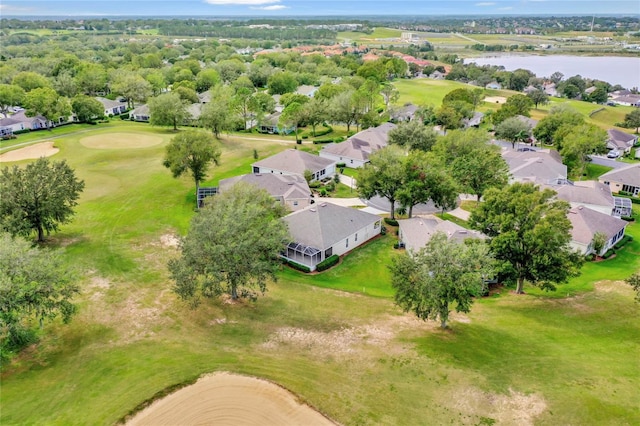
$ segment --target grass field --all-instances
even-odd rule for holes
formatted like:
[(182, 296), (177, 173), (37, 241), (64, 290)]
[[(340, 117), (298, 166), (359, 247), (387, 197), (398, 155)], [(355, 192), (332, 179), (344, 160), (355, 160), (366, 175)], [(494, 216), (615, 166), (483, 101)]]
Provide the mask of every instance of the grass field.
[[(52, 159), (66, 159), (87, 184), (73, 222), (51, 237), (49, 245), (66, 247), (65, 260), (81, 272), (80, 312), (70, 325), (51, 324), (44, 327), (41, 344), (29, 348), (2, 372), (0, 424), (114, 424), (138, 405), (169, 386), (189, 382), (205, 372), (226, 370), (270, 379), (299, 395), (301, 399), (345, 425), (395, 424), (640, 424), (638, 354), (640, 350), (640, 314), (629, 287), (618, 281), (640, 267), (640, 224), (631, 224), (629, 231), (636, 240), (611, 260), (585, 265), (582, 275), (550, 295), (529, 287), (525, 296), (517, 296), (505, 290), (478, 301), (469, 315), (453, 315), (451, 331), (440, 331), (435, 323), (418, 321), (393, 305), (387, 266), (390, 258), (395, 255), (393, 230), (344, 258), (339, 266), (320, 275), (306, 275), (284, 268), (266, 294), (255, 303), (230, 304), (211, 300), (193, 311), (176, 299), (167, 276), (166, 262), (178, 252), (170, 241), (186, 232), (193, 210), (193, 182), (187, 177), (174, 180), (161, 163), (165, 144), (175, 133), (135, 122), (96, 128), (89, 135), (144, 134), (163, 139), (163, 144), (132, 149), (95, 149), (81, 143), (86, 133), (65, 135), (55, 142), (61, 151)], [(289, 142), (224, 137), (222, 163), (211, 171), (208, 183), (236, 174), (248, 172), (255, 148), (261, 158), (291, 146)]]

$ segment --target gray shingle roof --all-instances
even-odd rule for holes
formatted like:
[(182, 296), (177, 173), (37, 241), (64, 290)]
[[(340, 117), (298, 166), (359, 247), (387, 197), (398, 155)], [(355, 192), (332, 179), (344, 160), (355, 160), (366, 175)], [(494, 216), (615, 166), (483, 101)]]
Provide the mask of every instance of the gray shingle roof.
[(364, 130), (354, 135), (344, 142), (325, 146), (323, 151), (331, 154), (359, 160), (367, 161), (372, 153), (387, 146), (388, 140), (388, 133), (397, 126), (392, 123), (384, 123), (379, 126)]
[(601, 232), (605, 234), (608, 240), (614, 236), (629, 223), (617, 217), (612, 216), (581, 206), (570, 210), (567, 216), (572, 225), (571, 236), (574, 241), (587, 245), (591, 243), (596, 232)]
[(509, 167), (510, 172), (515, 180), (524, 181), (528, 181), (546, 184), (558, 179), (566, 179), (567, 175), (567, 168), (559, 159), (557, 153), (553, 154), (549, 152), (539, 151), (532, 152), (530, 151), (520, 152), (508, 150), (503, 150), (502, 155)]
[(221, 180), (219, 183), (219, 189), (221, 193), (233, 186), (238, 182), (243, 182), (254, 185), (265, 190), (273, 197), (282, 197), (283, 199), (294, 198), (310, 198), (311, 191), (305, 179), (298, 175), (278, 175), (270, 174), (248, 174)]
[(123, 102), (120, 102), (101, 97), (96, 97), (95, 99), (97, 100), (103, 105), (104, 109), (111, 109), (117, 107), (126, 106), (127, 104)]
[(321, 203), (312, 205), (306, 208), (290, 214), (282, 219), (287, 223), (289, 231), (295, 242), (322, 250), (326, 249), (369, 225), (381, 220), (379, 216), (348, 207), (344, 207), (329, 203)]
[(303, 175), (305, 170), (309, 170), (313, 173), (320, 171), (335, 163), (333, 160), (327, 159), (301, 151), (293, 149), (289, 149), (257, 162), (252, 165), (254, 166)]
[(640, 163), (636, 163), (628, 166), (617, 169), (614, 169), (600, 176), (599, 181), (613, 181), (632, 186), (640, 187)]
[(608, 129), (607, 132), (609, 137), (607, 142), (613, 146), (617, 149), (621, 149), (625, 150), (630, 147), (634, 145), (637, 140), (637, 136), (632, 135), (628, 133), (615, 129)]
[(614, 200), (609, 186), (597, 181), (580, 181), (582, 182), (577, 182), (573, 185), (567, 185), (551, 186), (551, 188), (557, 192), (557, 198), (573, 203), (589, 204), (609, 207), (613, 208), (614, 204)]
[(468, 238), (477, 238), (484, 239), (485, 237), (482, 233), (464, 228), (452, 222), (443, 220), (433, 215), (429, 215), (424, 217), (416, 217), (409, 219), (398, 221), (403, 241), (408, 250), (418, 251), (427, 244), (435, 233), (442, 232), (446, 234), (448, 238), (457, 241), (463, 241)]

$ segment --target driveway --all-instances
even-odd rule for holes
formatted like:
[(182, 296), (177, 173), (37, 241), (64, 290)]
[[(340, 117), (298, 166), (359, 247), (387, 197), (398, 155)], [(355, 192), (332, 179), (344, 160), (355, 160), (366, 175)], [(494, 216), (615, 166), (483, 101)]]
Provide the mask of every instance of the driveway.
[(591, 155), (590, 157), (593, 164), (595, 164), (610, 167), (616, 169), (624, 167), (629, 165), (629, 163), (619, 162), (614, 159), (610, 159), (605, 156)]

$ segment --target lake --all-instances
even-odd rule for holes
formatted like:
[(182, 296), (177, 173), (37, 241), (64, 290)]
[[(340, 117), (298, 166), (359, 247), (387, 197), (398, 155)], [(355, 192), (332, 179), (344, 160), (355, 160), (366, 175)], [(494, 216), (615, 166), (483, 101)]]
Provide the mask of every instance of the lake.
[(567, 78), (576, 75), (609, 82), (613, 85), (619, 84), (626, 88), (640, 87), (640, 57), (589, 57), (554, 55), (545, 56), (529, 55), (505, 55), (500, 56), (465, 59), (465, 63), (475, 62), (479, 65), (495, 65), (504, 66), (506, 70), (511, 71), (520, 68), (529, 70), (539, 77), (547, 77), (557, 71), (561, 72)]

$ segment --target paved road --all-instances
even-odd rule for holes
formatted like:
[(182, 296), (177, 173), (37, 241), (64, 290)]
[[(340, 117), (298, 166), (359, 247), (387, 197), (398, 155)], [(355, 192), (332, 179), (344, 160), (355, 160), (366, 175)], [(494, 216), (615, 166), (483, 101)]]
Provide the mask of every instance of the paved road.
[(614, 168), (615, 169), (621, 168), (629, 165), (629, 163), (620, 162), (615, 160), (616, 159), (610, 159), (604, 156), (601, 156), (594, 155), (590, 156), (591, 159), (593, 164), (595, 164)]

